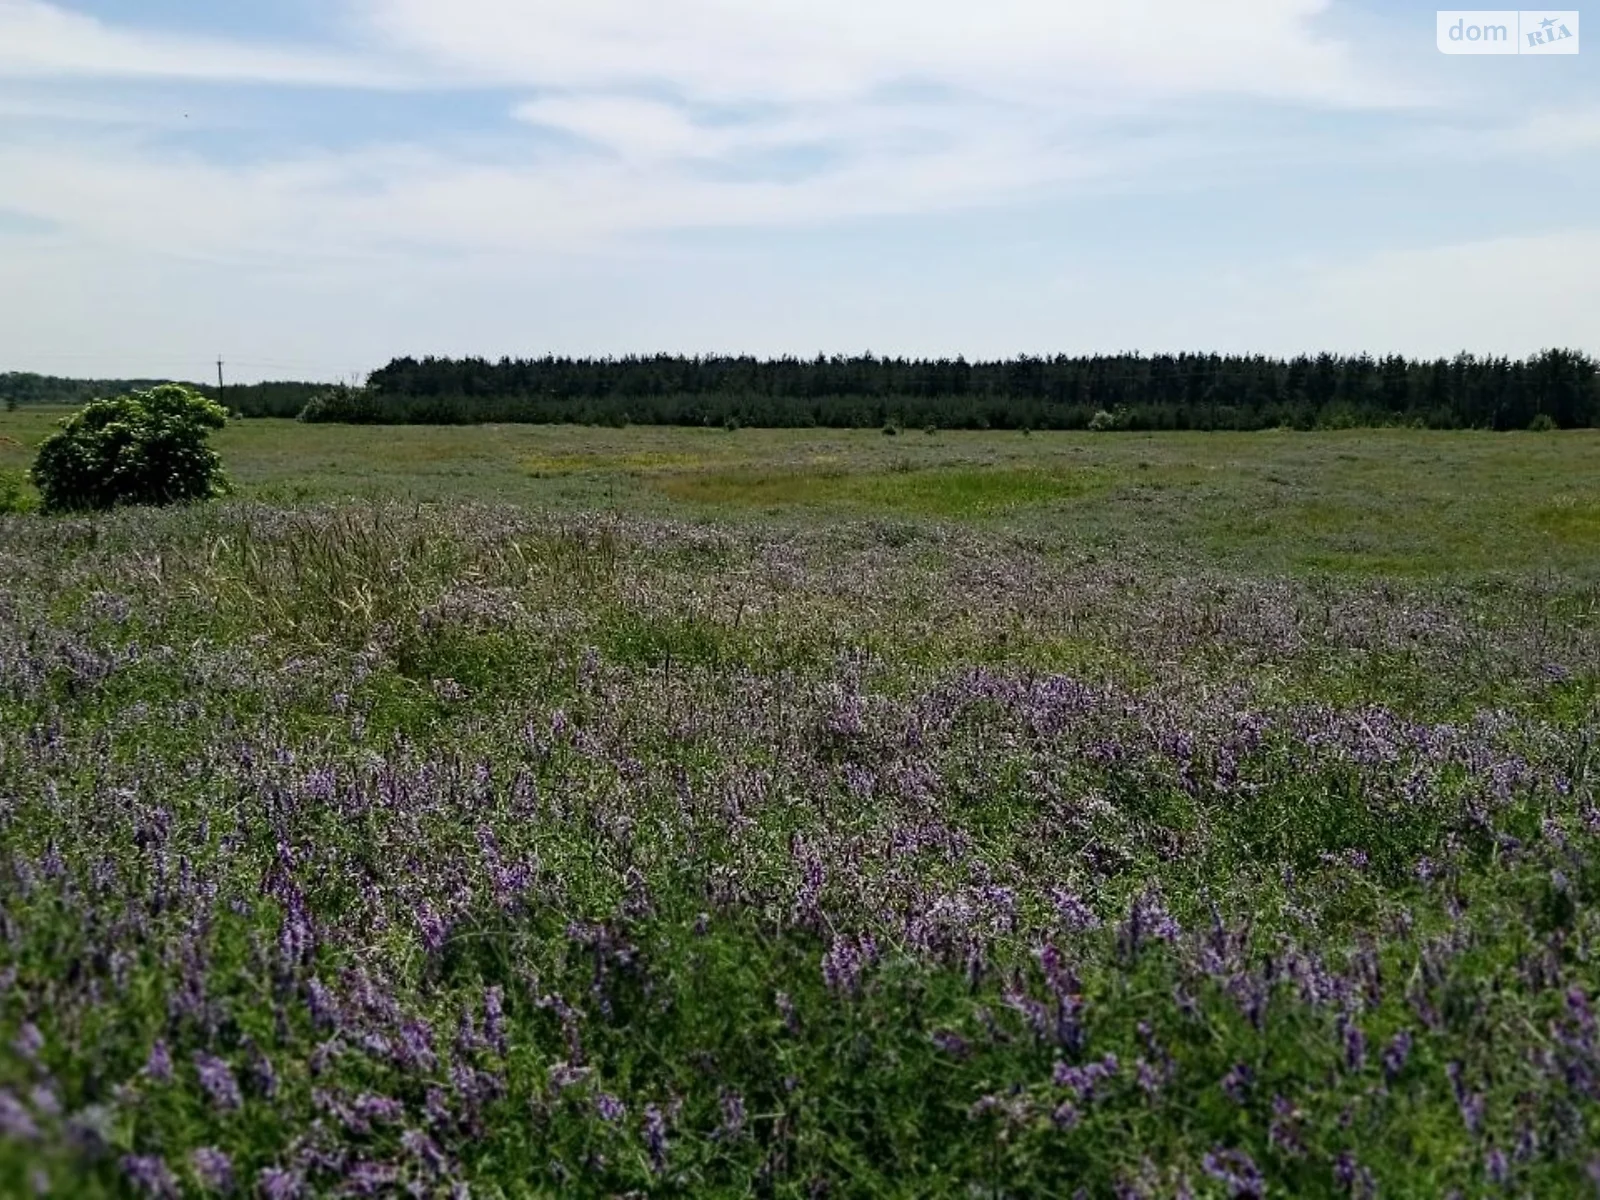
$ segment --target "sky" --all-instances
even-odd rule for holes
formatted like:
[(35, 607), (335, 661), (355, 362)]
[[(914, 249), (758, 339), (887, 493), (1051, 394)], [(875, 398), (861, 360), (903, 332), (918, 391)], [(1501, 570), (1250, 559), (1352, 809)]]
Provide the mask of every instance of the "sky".
[(683, 353), (966, 355), (1197, 351), (1525, 355), (1553, 345), (1600, 352), (1600, 23), (1587, 55), (1450, 56), (1437, 50), (1435, 8), (1354, 0), (575, 0), (0, 0), (0, 368), (89, 377), (211, 378), (220, 355), (229, 379), (358, 379), (395, 356)]

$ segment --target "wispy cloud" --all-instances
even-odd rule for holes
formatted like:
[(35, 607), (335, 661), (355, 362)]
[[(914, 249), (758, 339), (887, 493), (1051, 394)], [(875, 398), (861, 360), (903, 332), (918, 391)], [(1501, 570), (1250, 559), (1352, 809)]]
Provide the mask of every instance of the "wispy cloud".
[(0, 78), (163, 79), (333, 87), (390, 88), (416, 86), (418, 76), (357, 58), (304, 47), (258, 44), (232, 39), (146, 32), (110, 24), (43, 0), (0, 0)]
[[(1428, 26), (1406, 52), (1391, 15), (1328, 0), (1134, 0), (1111, 6), (1040, 0), (331, 0), (319, 40), (294, 45), (261, 5), (260, 36), (158, 31), (77, 12), (100, 0), (0, 0), (0, 361), (19, 346), (45, 352), (54, 327), (118, 325), (115, 346), (174, 345), (200, 329), (211, 353), (233, 317), (288, 359), (298, 339), (338, 358), (337, 331), (362, 323), (364, 352), (470, 346), (487, 351), (522, 327), (521, 304), (580, 346), (635, 349), (634, 338), (691, 337), (693, 346), (824, 349), (853, 326), (882, 349), (1001, 351), (1054, 344), (1283, 347), (1299, 329), (1412, 349), (1482, 325), (1474, 312), (1553, 329), (1592, 297), (1580, 275), (1524, 262), (1522, 250), (1561, 254), (1563, 243), (1483, 242), (1430, 251), (1425, 242), (1498, 229), (1551, 230), (1572, 215), (1510, 204), (1517, 172), (1497, 173), (1499, 197), (1442, 186), (1441, 205), (1482, 217), (1420, 235), (1409, 259), (1381, 219), (1383, 190), (1428, 187), (1430, 164), (1490, 159), (1579, 176), (1600, 129), (1577, 84), (1550, 83), (1525, 107), (1503, 71), (1491, 97), (1440, 104), (1441, 80), (1465, 94), (1459, 59), (1440, 65)], [(1020, 252), (990, 275), (984, 247), (1005, 244), (1010, 223), (1054, 209), (1065, 215), (1037, 235), (1042, 254), (1083, 261), (1114, 242), (1123, 263), (1078, 271), (1082, 290), (1056, 294)], [(872, 239), (908, 226), (926, 230), (927, 244), (878, 275)], [(111, 281), (133, 296), (153, 270), (191, 289), (133, 317)], [(859, 238), (824, 279), (782, 246)], [(1267, 262), (1253, 241), (1262, 224), (1314, 265)], [(172, 100), (205, 86), (209, 101), (190, 123)], [(1252, 217), (1207, 219), (1207, 205), (1246, 204)], [(764, 279), (731, 246), (762, 247)], [(1593, 246), (1581, 230), (1566, 250), (1592, 265)], [(1324, 254), (1328, 229), (1352, 252), (1341, 262)], [(1172, 256), (1209, 265), (1190, 278), (1166, 264)], [(1296, 206), (1320, 196), (1322, 232)]]
[(983, 95), (1036, 100), (1108, 90), (1137, 95), (1231, 94), (1341, 104), (1393, 103), (1404, 95), (1392, 82), (1363, 71), (1346, 46), (1317, 28), (1328, 0), (1139, 0), (1115, 5), (1036, 0), (874, 0), (766, 0), (758, 5), (736, 0), (588, 0), (580, 5), (557, 0), (360, 0), (367, 25), (391, 45), (507, 84), (606, 89), (652, 83), (693, 99), (803, 101), (857, 96), (905, 81), (930, 82)]
[(1382, 252), (1346, 261), (1317, 261), (1269, 273), (1258, 269), (1237, 273), (1212, 290), (1210, 302), (1217, 315), (1199, 322), (1210, 334), (1205, 343), (1243, 350), (1270, 347), (1289, 351), (1324, 349), (1380, 354), (1393, 351), (1426, 356), (1450, 356), (1460, 351), (1523, 355), (1554, 346), (1597, 349), (1592, 315), (1600, 309), (1600, 229), (1579, 227), (1529, 236), (1509, 236)]
[(1475, 114), (1470, 122), (1435, 126), (1410, 139), (1412, 148), (1470, 160), (1534, 158), (1570, 158), (1600, 148), (1600, 103), (1579, 104), (1563, 109), (1541, 109), (1507, 118), (1494, 119)]

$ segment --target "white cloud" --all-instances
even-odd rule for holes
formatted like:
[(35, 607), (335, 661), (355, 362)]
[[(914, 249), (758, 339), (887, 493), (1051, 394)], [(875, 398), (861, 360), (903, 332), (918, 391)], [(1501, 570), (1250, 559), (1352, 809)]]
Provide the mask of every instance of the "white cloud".
[(47, 0), (0, 0), (0, 77), (162, 78), (357, 87), (527, 87), (616, 91), (652, 84), (693, 100), (796, 102), (861, 98), (882, 87), (911, 83), (1006, 99), (1047, 103), (1065, 96), (1239, 95), (1342, 105), (1390, 104), (1415, 99), (1376, 71), (1365, 71), (1347, 46), (1318, 28), (1332, 0), (1126, 0), (1116, 5), (1067, 0), (780, 0), (494, 0), (335, 0), (351, 37), (367, 44), (361, 55), (235, 39), (149, 32), (105, 22)]
[(1516, 354), (1559, 345), (1600, 349), (1593, 316), (1600, 311), (1600, 230), (1581, 229), (1386, 253), (1356, 264), (1327, 268), (1309, 281), (1305, 319), (1313, 325), (1323, 313), (1349, 344), (1377, 351), (1410, 348), (1415, 352), (1450, 354), (1462, 349), (1484, 349)]
[(1345, 47), (1315, 31), (1328, 0), (1138, 0), (1099, 5), (1078, 0), (789, 0), (586, 0), (581, 4), (557, 0), (360, 0), (371, 28), (395, 47), (438, 59), (476, 77), (546, 87), (611, 89), (653, 82), (695, 99), (809, 101), (856, 96), (909, 80), (1004, 97), (1042, 99), (1109, 88), (1140, 95), (1239, 94), (1344, 104), (1392, 101), (1399, 89), (1361, 74)]
[(299, 47), (275, 47), (219, 38), (149, 33), (118, 27), (43, 0), (0, 0), (0, 78), (169, 79), (349, 87), (400, 87), (409, 84), (405, 74), (331, 54)]
[(713, 132), (698, 125), (682, 107), (652, 100), (623, 96), (554, 96), (517, 105), (514, 117), (533, 125), (557, 129), (602, 145), (631, 160), (692, 157), (714, 151), (726, 143)]
[(811, 225), (874, 215), (925, 213), (1000, 202), (1066, 179), (1104, 173), (1109, 168), (1090, 153), (1042, 156), (1021, 136), (956, 138), (918, 151), (886, 156), (860, 152), (802, 178), (724, 178), (661, 161), (659, 153), (681, 153), (700, 144), (695, 130), (666, 121), (648, 137), (601, 127), (590, 108), (578, 107), (573, 124), (623, 139), (630, 153), (620, 160), (564, 156), (545, 162), (513, 156), (474, 159), (421, 147), (393, 146), (252, 165), (223, 165), (190, 155), (158, 154), (112, 138), (56, 144), (39, 141), (0, 143), (0, 208), (54, 224), (93, 244), (244, 263), (295, 262), (323, 258), (360, 259), (408, 253), (520, 254), (602, 244), (621, 235), (699, 228)]
[(1416, 147), (1465, 159), (1550, 158), (1573, 157), (1600, 146), (1600, 106), (1581, 104), (1565, 110), (1539, 110), (1510, 122), (1481, 119), (1468, 126), (1457, 125), (1432, 129), (1411, 143)]
[(1241, 272), (1205, 287), (1206, 297), (1174, 289), (1193, 315), (1157, 323), (1165, 345), (1289, 353), (1318, 350), (1446, 356), (1462, 351), (1520, 356), (1551, 347), (1573, 347), (1600, 354), (1600, 342), (1593, 317), (1600, 309), (1600, 229), (1575, 229), (1381, 252), (1342, 262), (1311, 262), (1267, 272)]
[[(92, 337), (107, 353), (106, 371), (134, 370), (142, 348), (165, 361), (248, 345), (260, 356), (372, 362), (402, 351), (629, 350), (651, 345), (772, 351), (861, 348), (924, 353), (1113, 348), (1362, 349), (1449, 353), (1463, 345), (1515, 351), (1588, 337), (1581, 316), (1600, 310), (1600, 235), (1518, 239), (1268, 270), (1247, 247), (1213, 246), (1209, 261), (1245, 260), (1231, 283), (1159, 261), (1174, 241), (1151, 229), (1151, 251), (1084, 274), (1076, 287), (1054, 292), (1033, 262), (996, 265), (929, 243), (927, 273), (913, 278), (874, 266), (870, 249), (825, 278), (777, 255), (754, 264), (671, 248), (675, 231), (805, 227), (987, 207), (998, 231), (1010, 204), (1137, 182), (1184, 212), (1185, 188), (1239, 184), (1243, 163), (1265, 187), (1315, 164), (1336, 196), (1344, 162), (1365, 153), (1367, 170), (1415, 170), (1429, 158), (1392, 152), (1412, 125), (1384, 125), (1379, 150), (1296, 117), (1306, 111), (1409, 103), (1403, 72), (1373, 79), (1355, 49), (1328, 33), (1329, 0), (1132, 0), (1118, 5), (1012, 0), (340, 0), (351, 53), (134, 31), (37, 0), (0, 0), (0, 211), (25, 218), (0, 234), (0, 366)], [(302, 85), (505, 89), (506, 124), (474, 129), (470, 145), (442, 133), (243, 163), (115, 118), (132, 77)], [(1471, 140), (1474, 155), (1560, 154), (1600, 140), (1591, 110), (1504, 124)], [(1070, 229), (1049, 250), (1066, 258), (1097, 241), (1093, 230)], [(553, 128), (586, 142), (582, 152), (529, 134)]]
[(1104, 136), (1106, 117), (1162, 111), (1176, 95), (1243, 94), (1303, 102), (1358, 104), (1384, 99), (1391, 90), (1358, 76), (1345, 49), (1313, 29), (1328, 0), (1142, 0), (1114, 7), (1038, 0), (875, 0), (739, 0), (586, 0), (582, 5), (550, 0), (345, 0), (350, 36), (367, 41), (363, 57), (113, 27), (43, 0), (0, 0), (0, 77), (151, 77), (358, 86), (513, 86), (537, 90), (510, 114), (526, 125), (559, 129), (608, 150), (609, 156), (533, 154), (504, 135), (500, 149), (469, 157), (443, 143), (365, 147), (335, 159), (304, 157), (258, 167), (223, 166), (126, 141), (17, 141), (0, 152), (0, 203), (109, 242), (206, 254), (307, 253), (318, 244), (355, 254), (382, 243), (512, 251), (641, 230), (803, 223), (889, 213), (920, 213), (1024, 198), (1048, 186), (1102, 175), (1178, 147)]

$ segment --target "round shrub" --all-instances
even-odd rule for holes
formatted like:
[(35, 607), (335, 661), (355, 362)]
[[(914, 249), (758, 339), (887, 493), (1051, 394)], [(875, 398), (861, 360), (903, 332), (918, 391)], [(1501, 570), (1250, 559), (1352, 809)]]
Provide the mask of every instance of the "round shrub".
[(370, 390), (345, 384), (335, 384), (313, 396), (298, 415), (298, 420), (308, 423), (335, 423), (362, 424), (381, 423), (383, 414)]
[(41, 446), (29, 474), (47, 512), (108, 509), (120, 505), (158, 505), (204, 500), (222, 494), (227, 488), (219, 456), (206, 442), (210, 430), (224, 427), (228, 416), (221, 406), (191, 388), (170, 384), (112, 399), (94, 400), (69, 418)]
[(1558, 427), (1554, 419), (1548, 413), (1539, 413), (1531, 421), (1528, 428), (1533, 432), (1554, 432)]

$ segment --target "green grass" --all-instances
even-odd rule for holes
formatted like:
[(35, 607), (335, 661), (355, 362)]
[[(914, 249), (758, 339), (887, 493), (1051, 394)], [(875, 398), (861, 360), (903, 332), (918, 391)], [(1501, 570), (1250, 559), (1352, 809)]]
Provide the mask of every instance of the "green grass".
[[(509, 426), (360, 428), (265, 420), (234, 423), (216, 439), (241, 497), (288, 504), (350, 498), (490, 502), (563, 512), (606, 510), (758, 523), (853, 519), (878, 515), (924, 523), (957, 522), (1036, 538), (1058, 548), (1097, 551), (1129, 546), (1252, 570), (1367, 575), (1471, 575), (1507, 571), (1600, 572), (1600, 431), (1538, 435), (1399, 431), (1231, 434), (908, 433), (889, 439), (877, 431), (721, 430)], [(0, 473), (16, 481), (59, 413), (25, 410), (0, 416)]]
[(841, 467), (817, 470), (760, 470), (683, 472), (660, 481), (659, 488), (673, 499), (700, 507), (749, 506), (780, 512), (793, 508), (849, 510), (956, 519), (972, 519), (997, 516), (1079, 498), (1111, 485), (1108, 476), (1098, 471), (1027, 466), (949, 467), (912, 465), (909, 461), (891, 470), (851, 470)]

